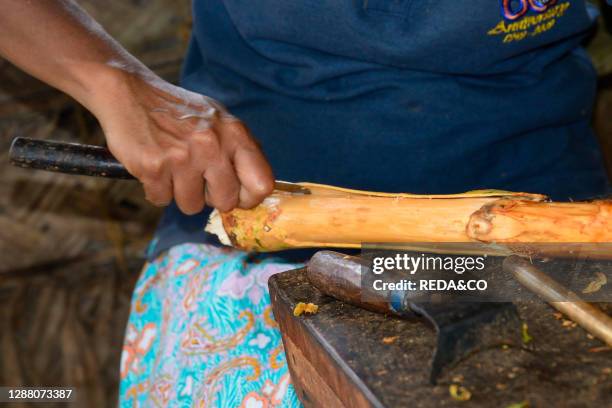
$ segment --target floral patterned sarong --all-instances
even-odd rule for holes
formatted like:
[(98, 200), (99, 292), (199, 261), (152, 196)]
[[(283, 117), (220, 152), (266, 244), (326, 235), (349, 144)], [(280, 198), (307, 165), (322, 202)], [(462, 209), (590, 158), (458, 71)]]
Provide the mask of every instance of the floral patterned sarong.
[(119, 406), (124, 407), (235, 407), (262, 408), (301, 406), (290, 381), (280, 334), (272, 313), (267, 285), (268, 278), (274, 274), (301, 266), (265, 256), (256, 256), (232, 249), (198, 244), (184, 244), (172, 248), (152, 262), (146, 264), (134, 292), (122, 355), (120, 371), (121, 379)]

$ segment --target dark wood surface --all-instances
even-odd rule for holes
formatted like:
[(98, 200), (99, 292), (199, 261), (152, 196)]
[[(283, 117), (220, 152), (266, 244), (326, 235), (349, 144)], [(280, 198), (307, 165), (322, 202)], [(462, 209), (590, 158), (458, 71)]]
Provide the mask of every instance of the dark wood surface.
[[(402, 407), (474, 406), (483, 407), (508, 407), (512, 404), (528, 402), (530, 407), (605, 407), (612, 403), (612, 351), (580, 328), (565, 320), (545, 303), (518, 304), (521, 317), (526, 323), (532, 340), (520, 348), (493, 348), (480, 351), (444, 372), (435, 387), (428, 383), (429, 363), (435, 341), (433, 330), (421, 321), (409, 321), (380, 315), (345, 304), (323, 295), (308, 283), (303, 269), (275, 275), (269, 282), (275, 316), (280, 326), (294, 385), (305, 407), (365, 407), (369, 406)], [(313, 302), (320, 306), (317, 315), (294, 317), (292, 311), (297, 302)], [(453, 384), (464, 386), (472, 393), (469, 401), (456, 401), (450, 396), (449, 387)]]

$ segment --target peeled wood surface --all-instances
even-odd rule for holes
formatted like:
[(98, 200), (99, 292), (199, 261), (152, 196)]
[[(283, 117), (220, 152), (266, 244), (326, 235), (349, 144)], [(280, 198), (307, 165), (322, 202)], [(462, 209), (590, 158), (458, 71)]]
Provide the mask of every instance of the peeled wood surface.
[(388, 194), (341, 189), (334, 187), (302, 183), (313, 191), (311, 195), (296, 195), (276, 192), (253, 210), (237, 209), (221, 215), (223, 227), (233, 245), (247, 250), (268, 251), (302, 247), (358, 247), (363, 243), (435, 243), (446, 242), (502, 244), (521, 243), (612, 243), (612, 201), (600, 201), (581, 203), (556, 203), (544, 201), (545, 197), (537, 194), (515, 193), (491, 190), (470, 192), (458, 195), (420, 196), (409, 194)]
[(468, 235), (485, 242), (586, 242), (612, 242), (612, 201), (597, 201), (581, 203), (542, 203), (518, 200), (505, 200), (498, 200), (476, 212), (472, 217), (468, 229)]
[[(274, 203), (275, 196), (253, 213), (237, 210), (224, 217), (224, 224), (231, 228), (228, 232), (238, 246), (251, 249), (281, 249), (285, 247), (313, 247), (343, 244), (343, 246), (358, 246), (363, 242), (421, 242), (425, 241), (462, 242), (466, 240), (465, 227), (469, 221), (470, 215), (493, 200), (489, 198), (475, 198), (456, 201), (456, 205), (449, 207), (447, 200), (400, 199), (381, 197), (348, 197), (304, 196), (296, 197), (284, 196), (279, 198), (278, 204)], [(426, 223), (422, 220), (444, 220), (443, 224)], [(250, 215), (254, 217), (254, 223), (250, 226)]]

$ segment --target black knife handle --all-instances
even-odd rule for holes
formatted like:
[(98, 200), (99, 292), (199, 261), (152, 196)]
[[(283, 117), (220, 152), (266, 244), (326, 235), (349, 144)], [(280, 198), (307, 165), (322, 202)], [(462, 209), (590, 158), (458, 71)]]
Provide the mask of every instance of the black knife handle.
[(13, 140), (9, 153), (10, 163), (20, 167), (36, 169), (71, 174), (120, 179), (130, 179), (134, 178), (126, 169), (111, 153), (107, 148), (99, 146), (18, 137)]

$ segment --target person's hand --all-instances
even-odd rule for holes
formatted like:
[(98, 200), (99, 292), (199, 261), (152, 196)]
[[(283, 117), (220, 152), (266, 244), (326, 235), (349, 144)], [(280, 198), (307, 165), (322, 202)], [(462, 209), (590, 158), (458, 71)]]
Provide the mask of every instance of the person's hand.
[(173, 198), (183, 213), (192, 214), (201, 211), (206, 204), (223, 211), (229, 211), (235, 207), (250, 208), (258, 204), (273, 190), (274, 182), (272, 171), (258, 145), (242, 122), (228, 114), (222, 105), (208, 97), (194, 93), (170, 84), (151, 74), (122, 73), (102, 85), (106, 88), (104, 97), (91, 104), (92, 110), (100, 122), (106, 136), (108, 147), (118, 160), (143, 184), (147, 199), (154, 204), (160, 206), (169, 204)]
[(273, 190), (273, 178), (271, 170), (258, 146), (242, 123), (225, 112), (222, 106), (208, 98), (172, 85), (159, 78), (128, 52), (74, 1), (58, 0), (36, 1), (0, 0), (0, 54), (34, 76), (72, 96), (96, 115), (104, 130), (110, 150), (132, 175), (142, 182), (148, 199), (156, 205), (166, 205), (174, 198), (180, 209), (187, 214), (197, 213), (207, 204), (225, 212), (237, 206), (247, 209), (254, 206)]

